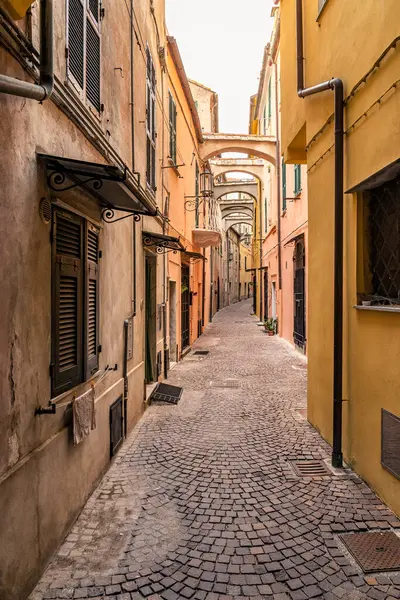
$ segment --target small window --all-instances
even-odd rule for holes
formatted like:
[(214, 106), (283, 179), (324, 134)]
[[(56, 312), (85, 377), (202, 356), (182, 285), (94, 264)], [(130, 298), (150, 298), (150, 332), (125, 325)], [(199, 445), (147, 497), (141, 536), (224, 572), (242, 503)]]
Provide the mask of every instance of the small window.
[(294, 195), (297, 196), (301, 191), (301, 165), (299, 164), (295, 164), (294, 167)]
[(52, 398), (87, 380), (98, 370), (99, 356), (99, 229), (84, 219), (72, 213), (56, 208), (53, 213), (52, 283)]
[(68, 0), (67, 35), (67, 77), (81, 90), (83, 95), (98, 112), (101, 108), (100, 99), (100, 72), (101, 68), (100, 57), (100, 0)]
[(170, 158), (175, 166), (177, 163), (177, 111), (176, 106), (171, 93), (169, 93), (169, 123), (170, 139), (169, 152)]
[(282, 159), (282, 211), (285, 211), (287, 207), (287, 192), (286, 187), (287, 189), (286, 176), (286, 165), (283, 158)]
[(370, 301), (374, 304), (400, 304), (400, 177), (397, 178), (382, 185), (363, 195), (363, 217), (362, 221), (363, 225), (362, 231), (364, 251), (364, 260), (363, 281), (359, 283), (360, 296)]
[(150, 52), (149, 48), (146, 48), (146, 55), (147, 66), (146, 79), (146, 124), (147, 146), (146, 152), (147, 158), (146, 174), (148, 186), (154, 191), (156, 191), (156, 84), (155, 67)]

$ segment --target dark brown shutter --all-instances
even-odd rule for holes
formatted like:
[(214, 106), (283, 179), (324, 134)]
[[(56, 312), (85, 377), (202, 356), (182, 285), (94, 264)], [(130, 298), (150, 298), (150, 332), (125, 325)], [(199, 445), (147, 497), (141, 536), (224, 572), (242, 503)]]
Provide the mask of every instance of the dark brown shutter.
[(84, 8), (81, 0), (68, 0), (68, 73), (72, 75), (78, 85), (83, 89), (84, 85)]
[(52, 392), (53, 397), (73, 387), (82, 381), (82, 333), (83, 263), (82, 259), (83, 251), (83, 220), (69, 212), (56, 209), (53, 216), (53, 278), (52, 282), (53, 300), (52, 353), (53, 357)]
[(87, 251), (86, 274), (86, 379), (90, 378), (98, 369), (99, 361), (99, 263), (99, 229), (90, 223), (87, 223)]
[(86, 97), (99, 112), (100, 110), (100, 36), (98, 30), (93, 25), (89, 17), (87, 17), (86, 40)]

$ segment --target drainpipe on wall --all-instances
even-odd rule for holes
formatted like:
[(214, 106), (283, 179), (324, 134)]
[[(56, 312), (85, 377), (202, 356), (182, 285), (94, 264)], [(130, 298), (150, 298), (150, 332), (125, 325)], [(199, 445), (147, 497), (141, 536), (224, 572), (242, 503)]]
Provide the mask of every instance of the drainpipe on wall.
[(263, 288), (262, 281), (262, 263), (263, 257), (262, 253), (263, 241), (263, 234), (262, 223), (263, 219), (262, 210), (262, 185), (260, 181), (259, 186), (259, 216), (260, 220), (259, 227), (260, 245), (259, 248), (260, 252), (259, 265), (259, 284), (260, 302), (259, 306), (260, 314), (260, 322), (263, 318), (263, 303), (262, 292)]
[(335, 78), (309, 88), (304, 87), (303, 25), (303, 9), (302, 0), (296, 0), (297, 59), (297, 70), (298, 94), (301, 99), (328, 90), (334, 91), (335, 165), (335, 187), (334, 191), (335, 201), (334, 250), (334, 337), (333, 380), (333, 442), (332, 465), (339, 468), (343, 467), (342, 441), (343, 366), (343, 205), (344, 183), (344, 98), (343, 83), (341, 79)]
[(278, 245), (278, 287), (280, 291), (282, 288), (282, 258), (281, 235), (281, 182), (281, 158), (280, 141), (279, 122), (278, 99), (278, 71), (276, 62), (273, 58), (274, 62), (275, 84), (276, 120), (276, 169), (277, 191), (277, 208), (278, 214), (277, 223)]
[[(131, 79), (131, 158), (132, 172), (135, 173), (135, 124), (134, 120), (135, 116), (134, 107), (134, 23), (133, 19), (134, 9), (134, 0), (131, 0), (130, 10), (131, 30), (130, 41)], [(136, 239), (137, 237), (136, 222), (133, 218), (133, 295), (133, 317), (135, 317), (137, 312), (137, 286), (136, 277), (137, 273), (136, 262)]]
[(213, 304), (214, 298), (213, 291), (214, 273), (213, 275), (214, 265), (214, 253), (212, 245), (210, 248), (210, 303), (209, 318), (209, 322), (211, 323), (213, 319)]
[[(167, 344), (167, 289), (166, 291), (167, 283), (167, 271), (168, 267), (167, 262), (167, 255), (164, 251), (163, 256), (163, 298), (162, 305), (163, 327), (163, 355), (164, 377), (168, 378)], [(163, 233), (165, 236), (169, 208), (167, 196), (163, 208), (163, 222), (162, 227)], [(162, 67), (161, 80), (162, 114), (164, 115), (164, 70)], [(165, 147), (165, 125), (163, 122), (162, 131), (162, 153), (163, 161), (165, 155), (164, 151)], [(162, 193), (164, 196), (164, 175), (165, 169), (161, 169), (161, 185)], [(152, 13), (157, 30), (158, 50), (160, 50), (159, 41), (158, 28), (154, 13), (154, 9), (151, 9)]]
[(124, 353), (123, 370), (124, 388), (122, 413), (124, 426), (124, 431), (126, 437), (127, 434), (127, 412), (128, 390), (128, 339), (129, 321), (126, 319), (124, 322)]
[(36, 100), (41, 102), (52, 96), (54, 85), (54, 72), (53, 49), (53, 0), (41, 0), (40, 5), (40, 77), (39, 84), (35, 84), (23, 81), (15, 78), (0, 74), (0, 93), (3, 93)]

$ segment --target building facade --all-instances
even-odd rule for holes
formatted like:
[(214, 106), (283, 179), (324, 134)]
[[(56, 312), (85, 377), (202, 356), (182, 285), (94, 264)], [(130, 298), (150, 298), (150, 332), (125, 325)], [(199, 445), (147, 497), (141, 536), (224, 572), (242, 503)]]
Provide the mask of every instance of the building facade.
[[(342, 456), (396, 512), (400, 513), (400, 466), (399, 462), (400, 418), (399, 404), (400, 380), (399, 364), (394, 358), (399, 352), (398, 320), (400, 309), (399, 233), (394, 224), (400, 219), (399, 142), (400, 138), (398, 76), (400, 68), (399, 36), (400, 6), (395, 0), (379, 4), (366, 0), (361, 14), (353, 4), (334, 0), (303, 2), (296, 0), (281, 0), (281, 94), (285, 101), (281, 106), (282, 128), (282, 151), (287, 164), (300, 163), (306, 165), (308, 173), (308, 282), (309, 307), (307, 329), (309, 364), (308, 419), (333, 446), (333, 462), (339, 464)], [(307, 92), (296, 93), (324, 82), (329, 83)]]
[[(1, 223), (2, 247), (1, 276), (8, 284), (2, 290), (0, 405), (0, 508), (8, 516), (0, 532), (1, 597), (14, 600), (26, 597), (112, 459), (146, 407), (146, 383), (161, 381), (167, 374), (169, 366), (200, 335), (210, 316), (211, 276), (210, 244), (215, 244), (216, 210), (211, 196), (203, 201), (201, 177), (206, 165), (200, 159), (201, 128), (186, 76), (177, 72), (180, 67), (176, 42), (166, 34), (164, 1), (136, 4), (117, 0), (110, 6), (86, 0), (53, 3), (46, 0), (34, 3), (25, 18), (11, 9), (22, 4), (11, 0), (6, 9), (0, 6), (0, 101), (2, 138), (11, 141), (1, 149), (0, 173), (4, 218)], [(82, 442), (73, 434), (79, 402), (86, 393), (94, 400), (96, 426)], [(185, 202), (195, 198), (196, 211), (185, 210)], [(196, 239), (193, 231), (201, 228), (205, 233)]]

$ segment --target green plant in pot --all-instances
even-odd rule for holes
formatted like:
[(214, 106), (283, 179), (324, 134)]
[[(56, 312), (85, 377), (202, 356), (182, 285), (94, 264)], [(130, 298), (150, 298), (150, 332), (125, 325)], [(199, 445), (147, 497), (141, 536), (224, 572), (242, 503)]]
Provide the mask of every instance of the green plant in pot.
[(268, 335), (272, 336), (276, 334), (277, 328), (277, 320), (278, 319), (270, 317), (265, 323), (266, 323), (266, 330), (268, 334)]

